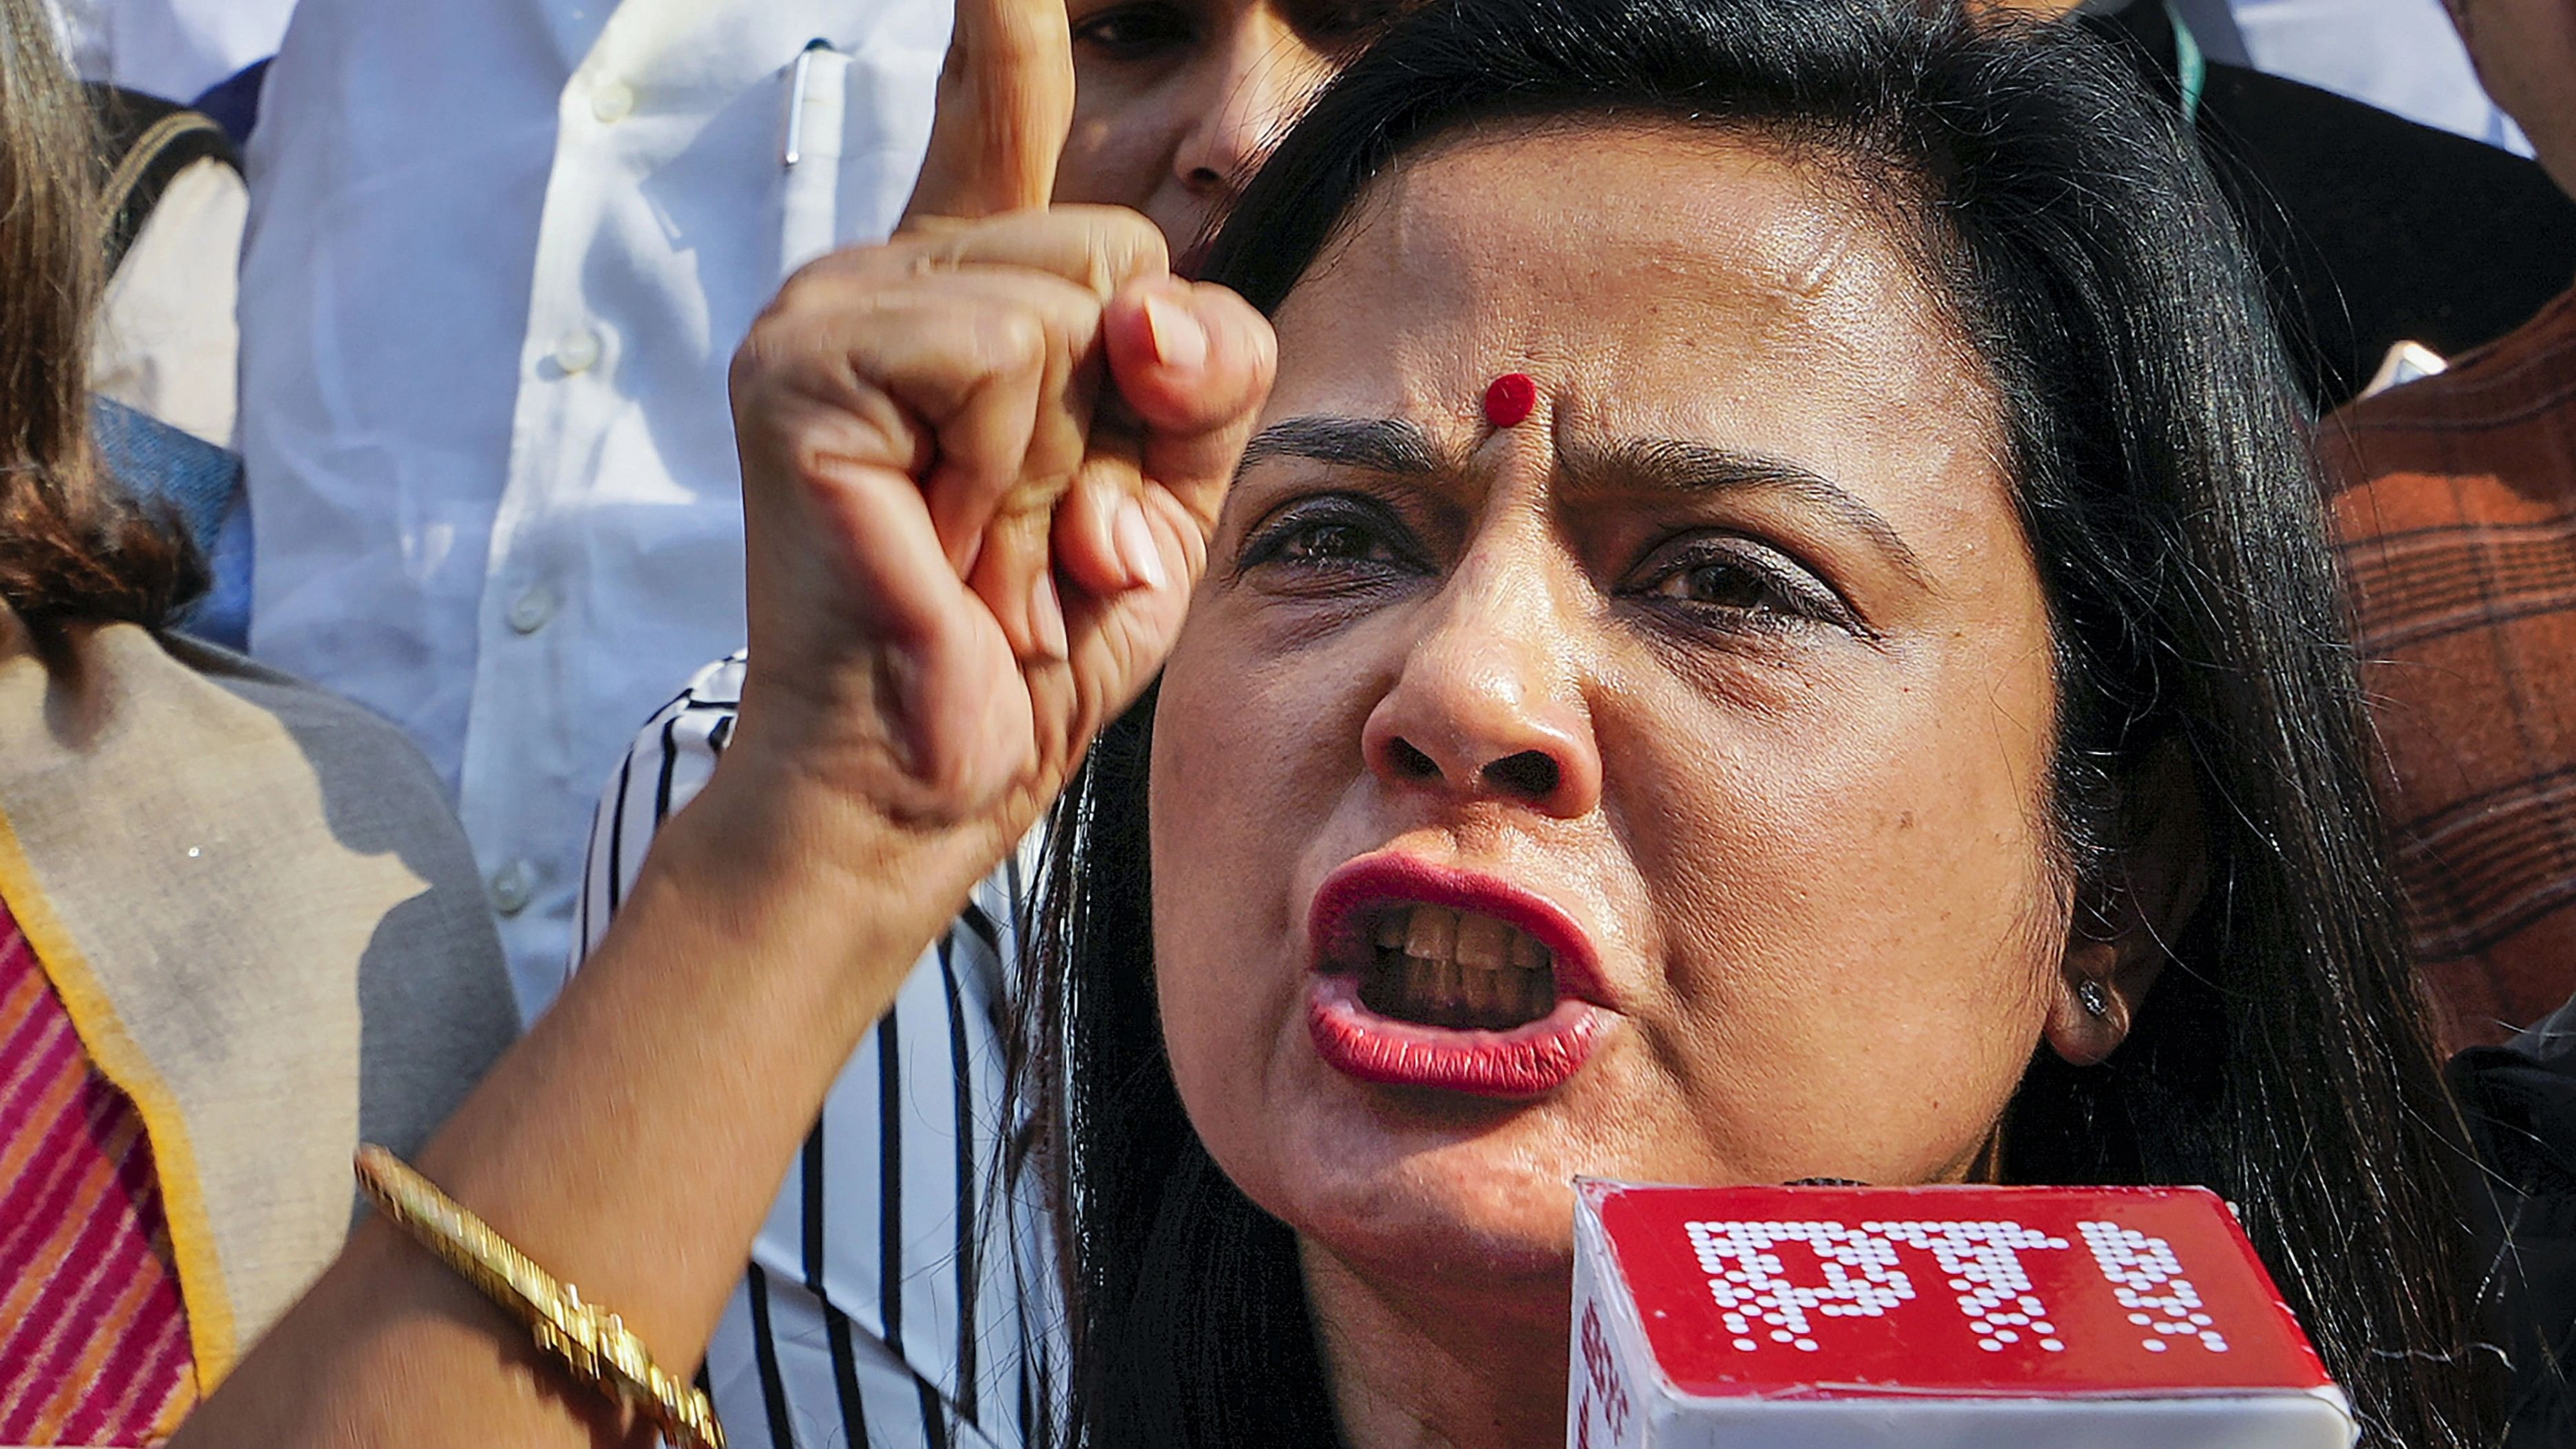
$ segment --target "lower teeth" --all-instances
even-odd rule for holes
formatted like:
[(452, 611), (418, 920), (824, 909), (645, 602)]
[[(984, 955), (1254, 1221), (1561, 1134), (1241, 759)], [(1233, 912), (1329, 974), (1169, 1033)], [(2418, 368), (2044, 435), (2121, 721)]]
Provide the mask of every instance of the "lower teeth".
[(1363, 1004), (1380, 1015), (1446, 1029), (1507, 1031), (1543, 1018), (1555, 1008), (1552, 972), (1511, 967), (1491, 971), (1406, 956), (1400, 949), (1381, 949), (1361, 977), (1359, 996)]

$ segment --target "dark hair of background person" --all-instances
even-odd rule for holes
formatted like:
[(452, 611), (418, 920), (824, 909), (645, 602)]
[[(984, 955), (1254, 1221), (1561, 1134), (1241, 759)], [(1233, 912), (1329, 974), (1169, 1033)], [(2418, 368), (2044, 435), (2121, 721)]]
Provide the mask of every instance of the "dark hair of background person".
[(40, 0), (0, 0), (0, 596), (40, 638), (71, 622), (126, 621), (158, 629), (176, 607), (203, 590), (204, 568), (176, 519), (138, 507), (109, 482), (90, 435), (86, 367), (91, 323), (102, 282), (102, 222), (93, 199), (96, 146), (84, 97), (60, 56), (55, 34)]
[[(1372, 180), (1438, 135), (1505, 118), (1662, 117), (1760, 137), (1843, 177), (1914, 250), (1999, 389), (2021, 512), (2052, 612), (2061, 708), (2051, 794), (2062, 864), (2079, 903), (2109, 899), (2129, 790), (2155, 758), (2184, 762), (2199, 790), (2211, 884), (2121, 1050), (2102, 1066), (2077, 1070), (2041, 1048), (2008, 1114), (2007, 1182), (2208, 1185), (2230, 1200), (2378, 1446), (2453, 1449), (2494, 1439), (2493, 1369), (2470, 1349), (2467, 1229), (2451, 1176), (2457, 1125), (2415, 990), (2365, 766), (2360, 702), (2295, 384), (2225, 203), (2180, 124), (2105, 47), (2074, 29), (1981, 20), (1925, 0), (1451, 0), (1404, 22), (1327, 89), (1244, 195), (1205, 273), (1272, 311), (1331, 245)], [(1192, 1131), (1159, 1039), (1153, 975), (1146, 796), (1151, 697), (1104, 735), (1056, 819), (1018, 1067), (1071, 1292), (1071, 1442), (1087, 1445), (1315, 1445), (1337, 1436), (1290, 1232), (1235, 1191)]]

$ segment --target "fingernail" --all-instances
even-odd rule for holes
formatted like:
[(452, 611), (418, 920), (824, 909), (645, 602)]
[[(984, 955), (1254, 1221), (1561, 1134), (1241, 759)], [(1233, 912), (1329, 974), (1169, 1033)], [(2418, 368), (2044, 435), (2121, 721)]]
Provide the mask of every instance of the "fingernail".
[(1141, 503), (1131, 498), (1121, 504), (1112, 530), (1118, 554), (1132, 585), (1159, 591), (1167, 585), (1167, 579), (1153, 534)]
[(1060, 660), (1069, 657), (1069, 636), (1059, 600), (1050, 572), (1041, 571), (1034, 582), (1030, 602), (1030, 616), (1034, 645), (1048, 658)]
[(1145, 299), (1144, 309), (1150, 337), (1157, 361), (1166, 366), (1183, 370), (1194, 370), (1204, 365), (1208, 357), (1209, 340), (1205, 329), (1183, 304), (1158, 294)]

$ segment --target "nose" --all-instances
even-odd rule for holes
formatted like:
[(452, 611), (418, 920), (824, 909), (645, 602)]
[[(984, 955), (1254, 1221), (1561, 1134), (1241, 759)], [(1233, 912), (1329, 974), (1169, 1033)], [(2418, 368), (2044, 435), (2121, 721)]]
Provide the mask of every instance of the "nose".
[(1284, 25), (1257, 23), (1259, 17), (1234, 27), (1208, 55), (1203, 104), (1173, 155), (1174, 173), (1189, 194), (1204, 200), (1228, 201), (1330, 71), (1329, 63)]
[(1372, 711), (1363, 728), (1363, 752), (1376, 777), (1396, 792), (1429, 792), (1454, 802), (1499, 801), (1569, 820), (1597, 809), (1603, 786), (1598, 745), (1559, 611), (1545, 586), (1526, 577), (1492, 577), (1481, 587), (1461, 573), (1442, 600), (1442, 616), (1409, 650), (1395, 684)]

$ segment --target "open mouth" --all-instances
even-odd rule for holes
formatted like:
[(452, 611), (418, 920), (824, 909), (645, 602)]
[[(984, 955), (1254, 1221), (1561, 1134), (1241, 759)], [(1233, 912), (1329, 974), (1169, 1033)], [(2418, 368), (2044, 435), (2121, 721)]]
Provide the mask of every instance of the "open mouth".
[(1562, 909), (1506, 880), (1387, 853), (1354, 859), (1326, 879), (1310, 910), (1315, 959), (1308, 1013), (1313, 1045), (1328, 1065), (1359, 1081), (1513, 1099), (1541, 1096), (1569, 1082), (1585, 1065), (1612, 1016), (1585, 933)]
[(1358, 999), (1373, 1012), (1395, 1020), (1453, 1030), (1510, 1031), (1549, 1016), (1557, 1002), (1553, 951), (1530, 935), (1494, 917), (1428, 904), (1394, 904), (1379, 910), (1369, 930), (1374, 956), (1359, 972)]

